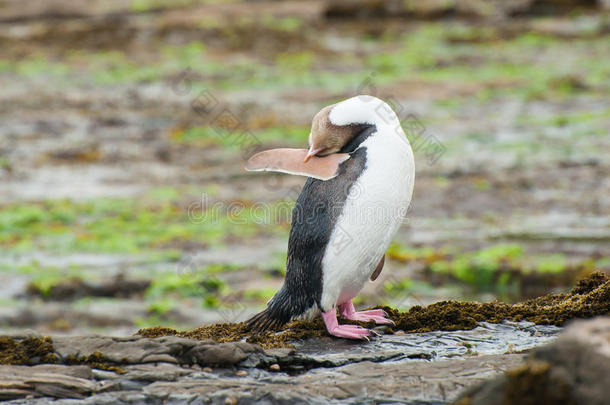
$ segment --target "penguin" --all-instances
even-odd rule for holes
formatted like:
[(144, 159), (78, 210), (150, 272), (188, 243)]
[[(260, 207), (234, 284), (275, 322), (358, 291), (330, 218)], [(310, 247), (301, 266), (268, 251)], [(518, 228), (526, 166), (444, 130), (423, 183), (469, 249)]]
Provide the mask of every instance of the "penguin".
[(415, 167), (412, 149), (396, 114), (387, 103), (373, 96), (360, 95), (323, 108), (314, 116), (309, 137), (309, 149), (274, 149), (261, 152), (251, 157), (246, 164), (247, 171), (274, 171), (308, 177), (293, 210), (289, 236), (285, 280), (283, 286), (267, 304), (267, 308), (247, 321), (247, 326), (252, 330), (277, 329), (291, 320), (300, 319), (311, 319), (320, 313), (329, 334), (338, 337), (352, 339), (368, 339), (373, 331), (355, 325), (338, 323), (337, 313), (347, 320), (373, 321), (377, 324), (393, 324), (383, 310), (356, 311), (352, 300), (362, 289), (369, 279), (374, 280), (382, 270), (385, 252), (403, 220), (411, 201), (415, 176)]

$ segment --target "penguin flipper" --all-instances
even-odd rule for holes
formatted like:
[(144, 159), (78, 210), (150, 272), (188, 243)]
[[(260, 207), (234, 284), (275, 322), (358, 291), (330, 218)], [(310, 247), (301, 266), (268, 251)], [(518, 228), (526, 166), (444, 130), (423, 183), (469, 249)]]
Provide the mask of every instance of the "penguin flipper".
[(375, 281), (377, 279), (381, 272), (383, 268), (385, 260), (385, 254), (384, 254), (381, 259), (379, 263), (373, 273), (371, 274), (370, 279), (371, 281)]
[(305, 162), (308, 151), (307, 149), (301, 149), (282, 148), (278, 149), (273, 149), (257, 153), (248, 160), (245, 167), (247, 171), (271, 171), (303, 176), (310, 177), (321, 180), (329, 180), (335, 177), (339, 174), (339, 168), (340, 164), (349, 159), (350, 155), (346, 153), (337, 153), (322, 157), (315, 156), (311, 157)]

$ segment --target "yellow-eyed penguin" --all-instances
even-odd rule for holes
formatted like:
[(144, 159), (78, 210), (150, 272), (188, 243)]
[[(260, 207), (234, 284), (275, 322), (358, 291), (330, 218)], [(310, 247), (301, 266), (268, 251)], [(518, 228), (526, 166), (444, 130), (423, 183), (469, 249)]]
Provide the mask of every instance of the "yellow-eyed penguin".
[(337, 308), (345, 319), (391, 324), (383, 310), (356, 311), (352, 301), (369, 279), (374, 280), (382, 269), (385, 252), (404, 218), (412, 196), (415, 175), (413, 153), (396, 115), (387, 103), (375, 97), (360, 95), (324, 108), (314, 116), (309, 139), (310, 149), (273, 149), (256, 154), (246, 163), (246, 169), (252, 171), (276, 171), (309, 177), (304, 186), (293, 210), (288, 246), (287, 269), (284, 285), (269, 302), (266, 309), (249, 320), (248, 325), (254, 329), (276, 328), (294, 319), (309, 319), (320, 311), (328, 332), (334, 336), (364, 340), (371, 334), (370, 330), (354, 325), (338, 325)]

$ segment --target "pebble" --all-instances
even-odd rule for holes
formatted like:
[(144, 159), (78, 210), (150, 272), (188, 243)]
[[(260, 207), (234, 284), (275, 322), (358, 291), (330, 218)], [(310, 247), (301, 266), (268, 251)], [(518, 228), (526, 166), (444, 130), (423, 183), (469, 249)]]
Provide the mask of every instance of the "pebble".
[(271, 365), (270, 365), (269, 369), (272, 371), (280, 371), (280, 367), (279, 364), (275, 363)]
[(239, 370), (234, 374), (237, 376), (247, 376), (248, 374), (248, 372), (244, 370)]
[(201, 370), (204, 372), (211, 373), (213, 371), (212, 368), (208, 367), (205, 367)]
[(236, 405), (237, 403), (237, 402), (236, 398), (232, 397), (227, 397), (224, 402), (225, 404), (226, 405)]
[(396, 331), (395, 330), (394, 335), (404, 335), (405, 333), (404, 331), (400, 330)]

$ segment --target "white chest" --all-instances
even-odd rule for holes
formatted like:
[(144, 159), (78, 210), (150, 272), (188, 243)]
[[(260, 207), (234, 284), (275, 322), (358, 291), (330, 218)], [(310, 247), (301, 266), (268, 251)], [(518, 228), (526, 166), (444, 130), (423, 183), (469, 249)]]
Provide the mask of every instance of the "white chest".
[(340, 216), (333, 231), (322, 262), (323, 272), (322, 310), (327, 310), (352, 298), (361, 290), (382, 257), (403, 220), (411, 200), (414, 182), (414, 164), (412, 151), (407, 141), (400, 138), (395, 134), (378, 133), (367, 139), (361, 146), (367, 148), (366, 168), (351, 188)]

